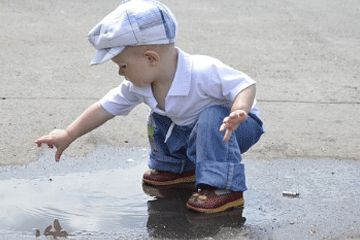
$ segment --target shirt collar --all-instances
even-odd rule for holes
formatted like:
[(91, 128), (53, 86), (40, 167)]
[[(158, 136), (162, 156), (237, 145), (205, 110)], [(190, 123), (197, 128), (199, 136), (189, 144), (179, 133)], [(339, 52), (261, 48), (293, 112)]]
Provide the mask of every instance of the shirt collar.
[(175, 96), (184, 96), (188, 95), (190, 91), (191, 79), (191, 75), (192, 65), (191, 56), (180, 49), (176, 48), (178, 52), (178, 60), (177, 67), (173, 81), (170, 89), (168, 93), (168, 95)]

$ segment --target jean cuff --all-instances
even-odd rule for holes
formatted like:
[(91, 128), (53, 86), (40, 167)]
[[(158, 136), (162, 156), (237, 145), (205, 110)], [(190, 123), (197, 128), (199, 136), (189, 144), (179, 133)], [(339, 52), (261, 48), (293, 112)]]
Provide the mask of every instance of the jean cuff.
[(210, 162), (208, 161), (206, 162), (198, 163), (196, 170), (196, 186), (198, 187), (202, 184), (210, 185), (214, 187), (228, 189), (234, 191), (246, 191), (247, 189), (246, 184), (244, 164), (242, 163), (215, 162)]
[(194, 169), (195, 165), (187, 159), (182, 159), (176, 158), (162, 154), (163, 153), (159, 152), (152, 151), (149, 158), (148, 163), (149, 168), (151, 169), (155, 169), (159, 171), (163, 171), (175, 173), (180, 174), (184, 172), (190, 171)]

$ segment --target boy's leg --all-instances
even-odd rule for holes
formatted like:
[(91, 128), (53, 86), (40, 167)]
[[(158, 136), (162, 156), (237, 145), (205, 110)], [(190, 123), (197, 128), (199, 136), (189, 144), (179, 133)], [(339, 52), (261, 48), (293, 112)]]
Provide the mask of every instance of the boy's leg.
[[(144, 182), (155, 185), (159, 185), (161, 186), (195, 181), (195, 174), (194, 169), (195, 165), (189, 161), (186, 151), (187, 139), (192, 129), (186, 127), (172, 126), (172, 121), (167, 117), (154, 113), (149, 116), (148, 127), (148, 131), (151, 150), (148, 165), (152, 170), (145, 173), (143, 177)], [(169, 128), (171, 133), (170, 137), (165, 141)]]
[(209, 185), (218, 188), (228, 189), (234, 191), (245, 191), (246, 189), (244, 167), (243, 163), (241, 163), (241, 154), (235, 134), (233, 134), (228, 142), (224, 142), (223, 139), (225, 132), (220, 132), (219, 130), (223, 120), (230, 113), (229, 109), (222, 106), (212, 106), (202, 111), (197, 122), (194, 127), (189, 140), (188, 156), (196, 165), (196, 183), (197, 187), (204, 185)]
[(263, 125), (262, 121), (255, 115), (250, 113), (249, 112), (247, 121), (241, 124), (235, 132), (236, 137), (241, 153), (243, 153), (250, 149), (253, 145), (257, 143), (263, 133), (264, 133)]
[(241, 124), (235, 133), (231, 137), (227, 143), (223, 142), (224, 132), (222, 134), (219, 130), (224, 118), (229, 115), (230, 110), (221, 106), (213, 106), (206, 109), (201, 113), (190, 137), (188, 153), (190, 159), (196, 163), (196, 185), (199, 189), (206, 185), (206, 190), (201, 191), (190, 198), (187, 203), (187, 207), (194, 210), (202, 212), (216, 212), (223, 211), (229, 208), (243, 206), (243, 200), (242, 192), (246, 190), (244, 166), (241, 162), (241, 150), (245, 151), (257, 142), (263, 132), (260, 124), (251, 117), (244, 123)]

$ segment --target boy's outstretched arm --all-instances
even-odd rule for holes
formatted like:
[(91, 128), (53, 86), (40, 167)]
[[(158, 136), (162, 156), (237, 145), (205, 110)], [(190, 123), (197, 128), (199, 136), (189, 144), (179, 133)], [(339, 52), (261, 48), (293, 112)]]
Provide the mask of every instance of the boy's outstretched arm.
[(47, 144), (51, 148), (56, 147), (57, 149), (55, 156), (55, 160), (58, 162), (64, 150), (74, 141), (81, 136), (91, 131), (114, 117), (113, 115), (109, 113), (98, 103), (95, 103), (87, 109), (72, 123), (64, 130), (56, 129), (49, 134), (41, 137), (33, 142), (39, 147), (43, 144)]
[(223, 123), (220, 128), (221, 133), (222, 132), (226, 129), (226, 132), (223, 140), (226, 142), (229, 140), (232, 134), (238, 127), (241, 123), (246, 121), (248, 117), (248, 113), (249, 113), (252, 107), (255, 98), (256, 92), (256, 88), (255, 84), (253, 84), (240, 92), (236, 97), (231, 108), (231, 112), (229, 116), (225, 118), (224, 117)]

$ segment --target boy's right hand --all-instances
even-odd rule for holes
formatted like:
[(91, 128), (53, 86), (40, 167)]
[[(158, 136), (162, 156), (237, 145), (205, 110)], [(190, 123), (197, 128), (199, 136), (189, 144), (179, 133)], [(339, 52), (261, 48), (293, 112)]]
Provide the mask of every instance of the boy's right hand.
[(39, 148), (43, 144), (47, 144), (49, 148), (53, 148), (55, 146), (57, 149), (55, 156), (55, 159), (58, 163), (60, 160), (60, 158), (64, 150), (71, 144), (73, 140), (72, 139), (66, 130), (63, 130), (55, 129), (48, 135), (43, 136), (34, 141), (34, 142)]

